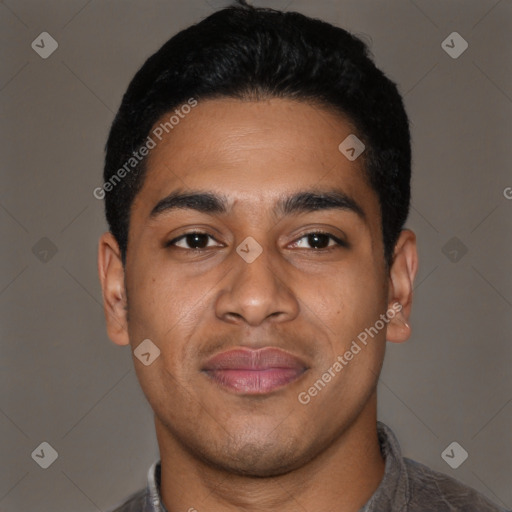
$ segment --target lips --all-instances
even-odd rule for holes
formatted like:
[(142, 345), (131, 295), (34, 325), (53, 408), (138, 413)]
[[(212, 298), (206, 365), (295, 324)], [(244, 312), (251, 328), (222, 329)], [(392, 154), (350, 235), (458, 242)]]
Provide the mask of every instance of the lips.
[(298, 358), (289, 353), (276, 348), (269, 347), (257, 350), (247, 349), (236, 349), (217, 354), (207, 361), (202, 370), (219, 385), (237, 393), (248, 394), (263, 394), (272, 392), (298, 379), (307, 369), (307, 365)]

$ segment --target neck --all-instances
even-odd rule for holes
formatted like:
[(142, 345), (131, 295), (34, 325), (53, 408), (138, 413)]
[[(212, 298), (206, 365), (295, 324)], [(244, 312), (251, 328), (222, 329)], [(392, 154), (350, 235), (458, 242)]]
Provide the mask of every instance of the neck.
[(236, 475), (208, 465), (189, 454), (155, 417), (155, 423), (161, 458), (161, 498), (168, 512), (215, 510), (219, 512), (279, 510), (283, 512), (302, 510), (327, 510), (339, 512), (357, 512), (366, 503), (377, 488), (383, 477), (385, 464), (380, 451), (376, 427), (376, 394), (374, 394), (361, 413), (352, 424), (321, 453), (302, 467), (279, 476), (260, 478)]

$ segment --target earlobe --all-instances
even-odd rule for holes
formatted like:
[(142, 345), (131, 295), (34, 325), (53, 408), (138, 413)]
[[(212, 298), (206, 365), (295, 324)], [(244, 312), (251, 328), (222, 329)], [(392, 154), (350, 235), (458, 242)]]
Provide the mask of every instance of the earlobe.
[(412, 307), (413, 289), (413, 285), (418, 266), (418, 259), (416, 241), (416, 235), (410, 230), (406, 229), (401, 231), (399, 238), (395, 246), (394, 258), (390, 270), (390, 277), (388, 303), (388, 313), (393, 309), (394, 314), (388, 323), (386, 337), (387, 341), (398, 343), (406, 341), (411, 336), (411, 328), (409, 324), (409, 319)]
[(98, 249), (98, 271), (102, 289), (104, 311), (106, 319), (108, 337), (116, 344), (121, 345), (129, 345), (129, 340), (128, 336), (126, 308), (127, 304), (125, 287), (124, 282), (124, 268), (118, 243), (114, 237), (110, 232), (106, 232), (100, 237)]

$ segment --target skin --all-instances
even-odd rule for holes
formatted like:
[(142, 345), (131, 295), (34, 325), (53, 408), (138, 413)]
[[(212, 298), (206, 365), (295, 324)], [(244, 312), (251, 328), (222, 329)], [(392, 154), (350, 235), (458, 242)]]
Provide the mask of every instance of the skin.
[[(146, 181), (132, 205), (126, 266), (122, 265), (118, 244), (109, 232), (100, 238), (98, 263), (109, 337), (118, 345), (131, 345), (132, 350), (148, 337), (162, 352), (149, 367), (133, 357), (139, 382), (155, 414), (155, 425), (162, 463), (162, 499), (169, 512), (193, 509), (223, 511), (301, 510), (358, 511), (376, 490), (385, 471), (376, 432), (376, 387), (387, 341), (398, 343), (408, 340), (413, 281), (417, 270), (416, 238), (412, 231), (403, 229), (396, 245), (391, 269), (385, 268), (379, 200), (362, 175), (363, 157), (350, 162), (337, 147), (354, 130), (346, 119), (323, 108), (306, 103), (282, 99), (243, 101), (223, 98), (201, 102), (149, 153)], [(264, 396), (239, 395), (219, 386), (199, 370), (209, 356), (236, 347), (260, 348), (269, 346), (278, 347), (300, 357), (309, 367), (299, 379)], [(350, 210), (328, 209), (283, 216), (271, 212), (279, 198), (299, 191), (335, 189), (350, 195), (364, 210), (366, 221)], [(404, 308), (307, 404), (299, 403), (298, 394), (307, 390), (348, 350), (352, 341), (398, 301)], [(190, 209), (170, 210), (150, 219), (150, 211), (164, 197), (174, 191), (198, 190), (226, 194), (230, 205), (226, 214), (203, 213)], [(211, 234), (202, 240), (207, 249), (193, 249), (184, 239), (175, 246), (165, 247), (165, 243), (191, 230)], [(250, 235), (264, 250), (256, 260), (248, 264), (235, 250)], [(346, 248), (327, 238), (313, 246), (305, 234), (326, 231), (350, 244)]]

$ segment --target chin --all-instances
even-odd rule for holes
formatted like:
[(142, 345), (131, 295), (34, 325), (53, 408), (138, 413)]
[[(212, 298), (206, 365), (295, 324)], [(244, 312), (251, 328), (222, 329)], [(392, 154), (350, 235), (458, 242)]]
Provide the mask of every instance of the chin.
[(235, 440), (231, 438), (219, 443), (212, 442), (208, 445), (215, 450), (205, 450), (201, 452), (201, 457), (206, 464), (233, 474), (261, 478), (283, 475), (300, 467), (310, 458), (301, 447), (299, 438), (295, 438), (287, 433), (281, 440), (277, 436), (273, 438), (262, 437), (260, 432), (256, 440), (254, 435), (249, 439), (241, 435), (237, 435)]
[(247, 476), (257, 478), (262, 478), (273, 477), (286, 474), (301, 466), (302, 462), (301, 457), (297, 457), (297, 453), (289, 453), (283, 450), (275, 450), (271, 451), (267, 448), (256, 447), (252, 445), (248, 445), (234, 452), (226, 453), (209, 460), (210, 464), (224, 471), (241, 476)]

